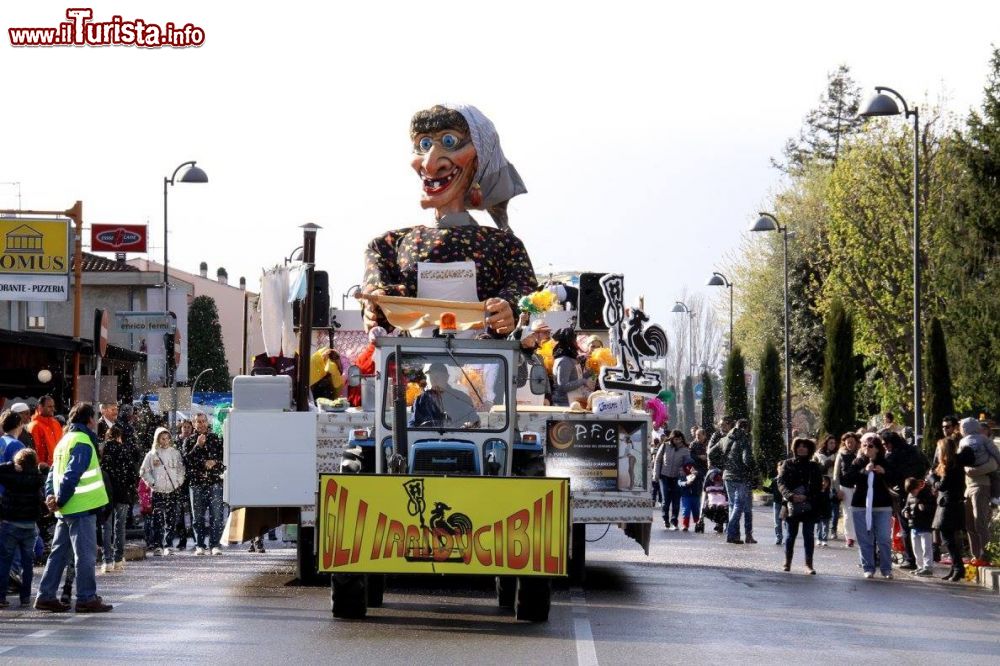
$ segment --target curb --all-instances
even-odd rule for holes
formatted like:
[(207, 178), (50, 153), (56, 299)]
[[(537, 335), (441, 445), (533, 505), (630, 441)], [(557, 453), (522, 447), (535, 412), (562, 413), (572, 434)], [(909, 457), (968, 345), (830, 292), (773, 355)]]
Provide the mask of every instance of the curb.
[(989, 590), (995, 594), (1000, 594), (1000, 568), (996, 567), (978, 567), (976, 574), (976, 583), (980, 586)]

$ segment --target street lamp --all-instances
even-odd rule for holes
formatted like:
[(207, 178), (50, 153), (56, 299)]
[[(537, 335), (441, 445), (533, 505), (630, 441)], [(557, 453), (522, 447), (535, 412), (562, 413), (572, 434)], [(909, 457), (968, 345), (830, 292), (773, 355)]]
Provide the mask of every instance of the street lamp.
[(198, 374), (192, 386), (192, 400), (193, 398), (199, 381), (203, 375), (207, 373), (210, 373), (214, 370), (211, 368), (205, 368)]
[(300, 262), (303, 260), (304, 253), (303, 252), (303, 246), (298, 246), (285, 258), (284, 263), (286, 266), (293, 261)]
[(733, 283), (725, 276), (718, 272), (713, 272), (713, 276), (706, 282), (707, 286), (724, 286), (729, 289), (730, 303), (729, 312), (730, 316), (729, 354), (732, 355), (733, 339)]
[(361, 289), (361, 284), (356, 284), (349, 287), (347, 291), (342, 295), (342, 303), (341, 310), (346, 310), (346, 298), (349, 296), (353, 296), (357, 291)]
[(782, 226), (774, 215), (760, 211), (758, 220), (751, 226), (750, 232), (777, 231), (782, 233), (783, 239), (784, 305), (784, 355), (785, 385), (784, 389), (785, 395), (785, 438), (786, 450), (790, 450), (791, 438), (791, 395), (789, 341), (789, 312), (788, 289), (788, 240), (789, 234), (787, 226)]
[(914, 382), (913, 404), (914, 412), (914, 441), (918, 447), (921, 440), (922, 414), (921, 321), (921, 281), (919, 209), (919, 122), (918, 107), (909, 108), (903, 96), (893, 89), (882, 86), (875, 86), (876, 94), (858, 115), (862, 117), (895, 116), (901, 112), (893, 96), (902, 104), (904, 118), (913, 117), (913, 245), (912, 249), (913, 275), (913, 353), (912, 358)]
[[(195, 161), (188, 161), (177, 166), (169, 178), (163, 177), (163, 193), (164, 215), (163, 271), (164, 309), (166, 313), (170, 313), (169, 298), (169, 281), (168, 264), (169, 260), (168, 247), (168, 186), (174, 185), (178, 172), (185, 167), (190, 167), (180, 178), (181, 183), (208, 183), (208, 176), (201, 168), (197, 167)], [(169, 419), (169, 427), (173, 432), (177, 403), (176, 389), (173, 398), (174, 402)], [(165, 357), (164, 374), (167, 381), (167, 368), (169, 364)], [(170, 383), (174, 384), (175, 370), (169, 378)]]
[(687, 313), (689, 316), (689, 374), (693, 379), (694, 371), (694, 359), (693, 336), (693, 320), (695, 312), (682, 302), (676, 300), (674, 308), (670, 311), (674, 313)]

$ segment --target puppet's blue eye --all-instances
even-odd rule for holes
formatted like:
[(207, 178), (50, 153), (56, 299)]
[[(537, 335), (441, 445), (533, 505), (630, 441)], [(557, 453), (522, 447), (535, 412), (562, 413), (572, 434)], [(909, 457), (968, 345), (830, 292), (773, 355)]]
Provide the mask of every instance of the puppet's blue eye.
[(423, 153), (429, 152), (433, 144), (433, 140), (429, 137), (422, 137), (418, 143), (418, 150)]
[(445, 149), (450, 150), (454, 149), (459, 143), (459, 139), (454, 135), (449, 133), (450, 134), (444, 134), (441, 138), (441, 144)]

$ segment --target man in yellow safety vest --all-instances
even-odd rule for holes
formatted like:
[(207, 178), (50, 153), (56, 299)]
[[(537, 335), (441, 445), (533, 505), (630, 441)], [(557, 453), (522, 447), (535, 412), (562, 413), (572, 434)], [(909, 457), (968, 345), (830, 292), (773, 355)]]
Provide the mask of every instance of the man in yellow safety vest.
[(77, 403), (69, 413), (69, 427), (54, 449), (52, 467), (46, 482), (46, 505), (58, 518), (53, 539), (51, 552), (41, 579), (34, 607), (39, 610), (62, 612), (70, 610), (70, 605), (63, 603), (55, 596), (69, 557), (75, 558), (77, 593), (75, 609), (77, 613), (106, 612), (112, 609), (97, 593), (95, 569), (96, 563), (96, 536), (97, 512), (110, 501), (104, 485), (96, 447), (96, 412), (90, 403)]

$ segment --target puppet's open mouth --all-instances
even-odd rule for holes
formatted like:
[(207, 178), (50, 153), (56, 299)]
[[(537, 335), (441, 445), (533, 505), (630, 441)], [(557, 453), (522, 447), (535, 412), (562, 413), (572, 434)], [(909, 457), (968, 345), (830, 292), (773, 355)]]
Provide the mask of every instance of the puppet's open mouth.
[(435, 195), (440, 193), (447, 189), (455, 178), (461, 173), (462, 169), (457, 166), (445, 177), (433, 179), (425, 177), (423, 179), (423, 189), (426, 194), (431, 195)]

